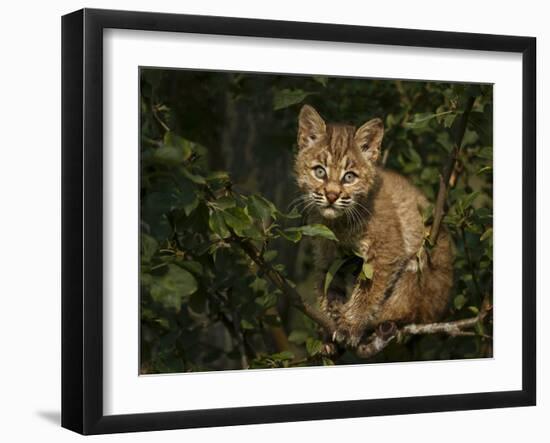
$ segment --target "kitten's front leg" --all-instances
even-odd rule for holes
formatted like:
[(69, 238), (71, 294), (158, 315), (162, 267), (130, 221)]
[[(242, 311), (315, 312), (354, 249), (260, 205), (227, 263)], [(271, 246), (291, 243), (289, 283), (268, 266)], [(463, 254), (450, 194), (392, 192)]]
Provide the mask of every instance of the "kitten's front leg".
[(350, 300), (341, 310), (341, 314), (337, 321), (337, 328), (333, 335), (333, 340), (338, 343), (345, 344), (352, 347), (356, 347), (360, 342), (367, 327), (371, 316), (369, 307), (367, 302), (368, 298), (368, 288), (358, 285), (353, 290)]
[(372, 281), (364, 280), (357, 283), (353, 290), (349, 301), (342, 307), (340, 317), (337, 322), (337, 330), (335, 331), (333, 339), (340, 343), (344, 343), (354, 348), (358, 346), (366, 330), (374, 328), (377, 323), (377, 315), (383, 303), (384, 297), (384, 288), (386, 287), (387, 277), (383, 272), (379, 272)]
[[(338, 322), (341, 316), (343, 307), (345, 303), (345, 292), (346, 291), (334, 288), (329, 288), (326, 294), (324, 292), (321, 285), (318, 290), (321, 310), (327, 314), (332, 319), (336, 322)], [(323, 343), (322, 352), (324, 355), (331, 356), (337, 353), (337, 346), (332, 340), (329, 334), (323, 334)]]

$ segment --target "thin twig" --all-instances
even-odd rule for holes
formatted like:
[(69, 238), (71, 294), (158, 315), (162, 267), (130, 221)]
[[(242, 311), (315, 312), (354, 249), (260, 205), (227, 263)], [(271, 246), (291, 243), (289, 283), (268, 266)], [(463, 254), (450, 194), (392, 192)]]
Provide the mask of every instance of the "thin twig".
[(428, 239), (431, 245), (435, 245), (439, 232), (442, 219), (445, 213), (445, 204), (450, 181), (462, 144), (467, 124), (468, 118), (474, 103), (476, 97), (469, 97), (464, 111), (457, 126), (455, 143), (447, 160), (443, 173), (440, 177), (439, 189), (433, 214), (433, 222)]
[(304, 301), (302, 297), (292, 285), (287, 281), (285, 277), (276, 270), (268, 263), (264, 261), (256, 247), (251, 242), (233, 235), (229, 240), (240, 246), (245, 253), (249, 256), (264, 273), (267, 278), (280, 290), (289, 297), (294, 306), (305, 314), (327, 331), (335, 331), (335, 325), (332, 320), (310, 304)]
[(481, 309), (475, 317), (455, 321), (425, 324), (408, 324), (399, 329), (395, 329), (389, 334), (382, 333), (378, 330), (371, 334), (369, 338), (358, 346), (356, 353), (360, 358), (368, 359), (372, 357), (387, 347), (394, 339), (403, 337), (405, 335), (447, 334), (452, 337), (463, 336), (474, 336), (477, 334), (472, 331), (465, 331), (465, 329), (475, 328), (477, 324), (483, 321), (492, 307), (489, 302), (488, 297), (483, 301)]

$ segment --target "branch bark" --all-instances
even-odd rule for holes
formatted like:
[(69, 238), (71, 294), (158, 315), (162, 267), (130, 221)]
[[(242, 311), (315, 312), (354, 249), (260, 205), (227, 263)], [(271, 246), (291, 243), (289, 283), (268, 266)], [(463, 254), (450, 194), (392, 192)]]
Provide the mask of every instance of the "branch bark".
[(294, 306), (318, 324), (327, 331), (335, 331), (335, 324), (330, 318), (313, 306), (305, 301), (295, 288), (287, 281), (285, 277), (276, 270), (268, 263), (264, 261), (256, 247), (249, 241), (232, 235), (231, 241), (239, 245), (242, 249), (256, 264), (264, 273), (267, 278), (280, 290), (288, 297)]
[(442, 219), (445, 213), (445, 204), (451, 178), (461, 149), (469, 115), (475, 101), (475, 97), (469, 97), (464, 111), (457, 126), (454, 145), (447, 160), (443, 173), (440, 176), (440, 183), (433, 214), (433, 222), (428, 239), (431, 246), (435, 245), (440, 229)]
[(395, 339), (399, 339), (406, 335), (421, 335), (442, 333), (453, 337), (460, 336), (474, 336), (475, 333), (467, 330), (475, 327), (478, 323), (483, 322), (488, 313), (492, 308), (488, 298), (484, 298), (480, 312), (475, 317), (455, 321), (447, 322), (424, 324), (408, 324), (399, 329), (394, 326), (390, 333), (386, 333), (379, 328), (364, 342), (357, 347), (356, 354), (361, 358), (368, 358), (372, 357), (383, 350)]

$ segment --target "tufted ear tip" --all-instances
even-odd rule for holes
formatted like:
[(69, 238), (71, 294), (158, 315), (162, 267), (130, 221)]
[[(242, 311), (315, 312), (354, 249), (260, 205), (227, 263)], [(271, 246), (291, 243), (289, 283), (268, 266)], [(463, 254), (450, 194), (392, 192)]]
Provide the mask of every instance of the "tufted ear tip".
[(378, 131), (383, 131), (384, 129), (384, 124), (382, 119), (377, 117), (370, 120), (365, 123), (360, 127), (357, 129), (356, 133), (359, 133), (363, 131), (367, 131), (371, 132)]
[(305, 113), (313, 111), (316, 112), (314, 108), (310, 105), (309, 104), (305, 104), (301, 107), (300, 114), (301, 115)]
[(377, 160), (380, 152), (384, 131), (384, 124), (382, 118), (373, 118), (365, 123), (356, 130), (355, 139), (357, 144), (364, 154), (365, 158), (373, 162)]
[(319, 114), (314, 107), (308, 104), (304, 104), (301, 108), (299, 114), (299, 121), (307, 124), (309, 122), (313, 123), (318, 122), (316, 123), (324, 122), (322, 118)]
[(302, 106), (299, 114), (298, 123), (298, 145), (300, 149), (313, 145), (326, 131), (326, 126), (324, 121), (317, 111), (311, 106), (306, 104)]
[(377, 117), (373, 119), (366, 123), (373, 125), (372, 126), (383, 130), (384, 128), (384, 124), (382, 119)]

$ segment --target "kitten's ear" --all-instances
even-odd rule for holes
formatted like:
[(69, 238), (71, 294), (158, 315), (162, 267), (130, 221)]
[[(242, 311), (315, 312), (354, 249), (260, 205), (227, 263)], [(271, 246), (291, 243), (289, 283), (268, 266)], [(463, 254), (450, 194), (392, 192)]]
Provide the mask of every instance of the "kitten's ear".
[(382, 120), (378, 117), (367, 122), (357, 129), (355, 136), (355, 141), (363, 153), (366, 159), (375, 163), (379, 156), (384, 132), (384, 126)]
[(297, 139), (299, 150), (310, 146), (317, 140), (325, 134), (326, 130), (326, 126), (324, 121), (314, 108), (308, 105), (304, 105), (301, 109), (298, 120), (298, 139)]

